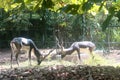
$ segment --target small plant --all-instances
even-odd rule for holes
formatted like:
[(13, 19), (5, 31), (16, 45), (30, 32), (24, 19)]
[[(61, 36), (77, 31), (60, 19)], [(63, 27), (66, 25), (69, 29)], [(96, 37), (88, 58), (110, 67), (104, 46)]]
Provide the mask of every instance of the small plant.
[[(99, 65), (104, 66), (112, 65), (110, 64), (115, 61), (113, 60), (108, 60), (104, 57), (99, 55), (100, 54), (92, 54), (94, 55), (94, 59), (91, 58), (91, 57), (83, 62), (86, 63), (84, 64), (95, 66)], [(112, 64), (113, 67), (115, 64)]]

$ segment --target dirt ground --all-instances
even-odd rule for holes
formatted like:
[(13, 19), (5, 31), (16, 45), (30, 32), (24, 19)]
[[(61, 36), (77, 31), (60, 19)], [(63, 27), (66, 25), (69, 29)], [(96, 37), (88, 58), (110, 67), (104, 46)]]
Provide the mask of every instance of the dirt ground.
[[(10, 63), (11, 51), (10, 49), (1, 49), (0, 52), (0, 65), (2, 65), (6, 63)], [(77, 54), (73, 54), (71, 55), (67, 55), (64, 59), (64, 60), (73, 61), (73, 62), (77, 60), (78, 60)], [(85, 49), (83, 49), (82, 48), (81, 53), (84, 53), (82, 54), (81, 54), (81, 58), (84, 59), (88, 58), (90, 55), (88, 54), (84, 54), (85, 53), (89, 53), (89, 51)], [(19, 58), (19, 62), (20, 60), (21, 62), (28, 59), (28, 54), (20, 54)], [(42, 54), (43, 52), (43, 55), (47, 55), (45, 54), (49, 53), (50, 49), (39, 49)], [(51, 54), (51, 55), (56, 53), (56, 50), (54, 50)], [(35, 57), (33, 53), (32, 54), (32, 59), (35, 59)], [(15, 57), (13, 56), (14, 61), (13, 59), (14, 63), (15, 61)], [(76, 52), (75, 51), (75, 53), (76, 53)]]
[[(109, 52), (111, 53), (103, 55), (103, 52), (99, 50), (97, 50), (93, 52), (95, 52), (95, 53), (100, 55), (104, 57), (109, 60), (115, 60), (116, 63), (120, 63), (120, 50), (113, 50)], [(11, 50), (9, 49), (1, 49), (0, 52), (0, 65), (5, 65), (3, 64), (10, 63), (10, 58)], [(77, 54), (72, 54), (74, 55), (69, 55), (64, 58), (64, 60), (70, 61), (74, 61), (73, 62), (77, 60), (78, 60)], [(81, 52), (82, 54), (81, 55), (82, 59), (90, 58), (88, 57), (91, 55), (87, 54), (83, 54), (85, 53), (89, 53), (88, 50), (84, 49), (82, 49)], [(19, 59), (21, 62), (27, 60), (28, 59), (26, 54), (21, 54), (23, 55), (20, 55)], [(47, 53), (50, 51), (47, 49), (46, 49), (39, 50), (43, 53)], [(35, 59), (35, 57), (36, 56), (32, 55), (32, 59)], [(1, 66), (0, 67), (1, 70)], [(14, 60), (15, 62), (15, 59)]]

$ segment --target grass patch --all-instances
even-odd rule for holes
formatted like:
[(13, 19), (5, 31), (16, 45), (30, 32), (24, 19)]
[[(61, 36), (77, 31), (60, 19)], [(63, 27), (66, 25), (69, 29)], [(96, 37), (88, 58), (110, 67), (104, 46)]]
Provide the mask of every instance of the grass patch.
[(71, 66), (75, 65), (75, 63), (67, 61), (61, 60), (53, 60), (49, 61), (43, 61), (41, 64), (42, 67), (51, 66), (60, 65), (67, 66)]
[[(19, 67), (19, 68), (23, 68), (28, 67), (26, 68), (38, 67), (42, 68), (50, 66), (54, 66), (58, 65), (69, 66), (81, 65), (81, 64), (80, 63), (79, 61), (74, 62), (76, 63), (72, 62), (63, 60), (46, 60), (44, 61), (39, 65), (38, 66), (36, 60), (31, 60), (32, 66), (29, 66), (29, 63), (27, 59), (26, 61), (18, 63), (20, 64)], [(117, 67), (115, 66), (120, 66), (120, 64), (119, 63), (115, 63), (115, 60), (109, 60), (104, 57), (99, 55), (100, 54), (92, 54), (94, 55), (94, 59), (92, 59), (92, 57), (89, 58), (85, 60), (83, 60), (83, 64), (82, 65), (84, 65), (97, 66), (97, 65), (104, 66), (112, 66)], [(2, 65), (0, 65), (1, 70), (2, 68), (5, 69), (9, 69), (11, 67), (9, 62), (7, 63), (6, 63)], [(17, 66), (16, 61), (14, 65), (13, 63), (13, 68), (18, 68), (18, 64)]]
[[(113, 60), (109, 60), (105, 58), (104, 57), (99, 55), (100, 54), (92, 54), (94, 55), (94, 59), (93, 60), (91, 56), (89, 59), (88, 59), (84, 61), (85, 64), (95, 66), (99, 65), (104, 66), (116, 66), (115, 61)], [(112, 63), (114, 64), (111, 64)]]
[[(75, 64), (75, 63), (67, 61), (61, 60), (46, 60), (44, 61), (39, 65), (38, 66), (36, 60), (32, 60), (31, 62), (32, 64), (30, 67), (28, 61), (27, 60), (23, 62), (20, 62), (19, 64), (19, 68), (23, 68), (28, 67), (26, 68), (38, 67), (42, 67), (42, 68), (50, 66), (62, 65), (65, 66), (74, 66)], [(4, 69), (8, 69), (12, 67), (11, 66), (9, 63), (7, 63), (3, 65), (0, 65), (0, 67)], [(18, 68), (18, 66), (15, 62), (15, 64), (13, 64), (13, 68)]]

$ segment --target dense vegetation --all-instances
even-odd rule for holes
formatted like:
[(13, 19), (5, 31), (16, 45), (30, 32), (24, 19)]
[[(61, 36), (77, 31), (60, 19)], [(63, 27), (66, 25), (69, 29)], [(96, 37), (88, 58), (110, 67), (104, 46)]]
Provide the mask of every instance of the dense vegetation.
[[(9, 43), (12, 38), (17, 36), (21, 36), (33, 39), (37, 44), (38, 47), (43, 48), (51, 47), (55, 46), (55, 40), (54, 35), (56, 35), (65, 42), (64, 46), (68, 47), (68, 45), (75, 41), (88, 40), (94, 41), (97, 45), (101, 48), (106, 45), (104, 42), (119, 42), (120, 40), (119, 34), (120, 34), (119, 20), (120, 18), (120, 9), (119, 4), (120, 6), (120, 0), (33, 0), (35, 1), (29, 0), (5, 0), (0, 2), (0, 48), (9, 47)], [(117, 43), (116, 47), (120, 46)]]

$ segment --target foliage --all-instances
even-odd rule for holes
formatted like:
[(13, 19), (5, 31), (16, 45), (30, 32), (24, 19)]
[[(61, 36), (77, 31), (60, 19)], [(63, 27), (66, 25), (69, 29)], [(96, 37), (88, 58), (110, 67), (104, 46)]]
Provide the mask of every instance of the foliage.
[[(47, 41), (53, 40), (54, 41), (55, 40), (53, 34), (56, 30), (60, 29), (61, 33), (62, 33), (63, 39), (65, 42), (68, 41), (70, 42), (84, 40), (89, 40), (102, 42), (108, 36), (105, 34), (107, 31), (107, 27), (112, 26), (110, 25), (113, 20), (115, 24), (112, 24), (115, 28), (116, 24), (120, 24), (119, 23), (119, 0), (115, 1), (111, 0), (85, 0), (3, 0), (5, 1), (1, 1), (0, 6), (1, 10), (0, 11), (1, 20), (0, 18), (0, 34), (3, 34), (0, 36), (7, 40), (9, 40), (7, 43), (6, 41), (3, 43), (8, 45), (10, 40), (14, 37), (17, 36), (29, 37), (33, 38), (36, 42), (37, 43), (42, 46), (43, 45), (47, 46), (54, 45), (53, 41), (52, 44)], [(119, 38), (115, 37), (118, 40), (111, 40), (114, 41), (119, 41)], [(116, 31), (117, 35), (120, 33)], [(104, 30), (106, 30), (106, 31), (102, 32)], [(117, 25), (118, 28), (119, 26), (119, 25)], [(37, 42), (40, 41), (39, 43)], [(102, 26), (102, 30), (101, 28)]]
[(109, 3), (107, 5), (108, 10), (109, 14), (107, 16), (106, 20), (103, 22), (102, 27), (103, 31), (106, 30), (106, 29), (108, 26), (110, 22), (110, 21), (115, 14), (119, 12), (120, 8), (118, 8), (118, 4), (120, 3), (120, 0), (115, 1), (114, 3), (114, 0), (112, 4), (112, 1), (108, 1)]
[[(94, 54), (94, 60), (91, 56), (90, 58), (85, 60), (84, 63), (88, 65), (97, 66), (97, 65), (106, 66), (110, 66), (111, 64), (110, 63), (113, 62), (114, 63), (114, 60), (108, 60), (102, 56), (98, 55), (100, 54), (95, 54), (94, 52), (93, 56)], [(116, 64), (113, 64), (112, 63), (112, 66), (116, 66)]]

